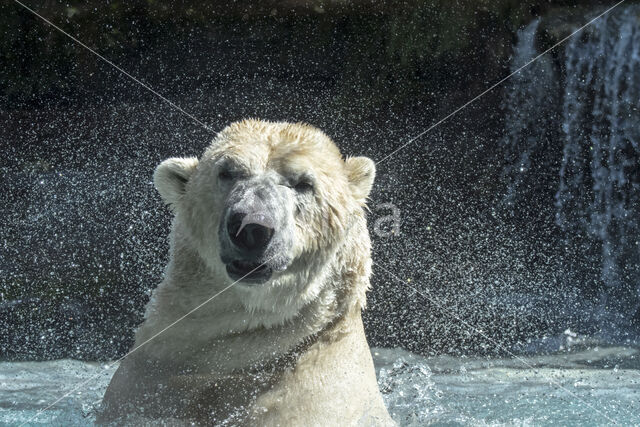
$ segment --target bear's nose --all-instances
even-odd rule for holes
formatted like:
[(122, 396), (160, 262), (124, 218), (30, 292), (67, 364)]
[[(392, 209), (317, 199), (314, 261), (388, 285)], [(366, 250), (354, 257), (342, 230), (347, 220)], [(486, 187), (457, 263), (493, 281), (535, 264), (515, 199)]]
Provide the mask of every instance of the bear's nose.
[(238, 248), (244, 251), (251, 252), (261, 252), (265, 250), (273, 235), (274, 231), (273, 221), (266, 216), (261, 214), (255, 214), (233, 213), (229, 219), (227, 226), (228, 235), (232, 243)]

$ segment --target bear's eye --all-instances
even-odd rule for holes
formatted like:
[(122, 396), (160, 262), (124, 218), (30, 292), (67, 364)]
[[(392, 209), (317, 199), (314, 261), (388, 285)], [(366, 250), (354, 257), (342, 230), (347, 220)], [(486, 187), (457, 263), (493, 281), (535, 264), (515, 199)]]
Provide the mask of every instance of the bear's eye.
[(218, 179), (222, 181), (228, 181), (233, 179), (233, 174), (230, 170), (226, 169), (222, 169), (219, 173), (218, 175)]
[(301, 193), (305, 193), (312, 192), (313, 190), (313, 186), (310, 182), (306, 181), (300, 181), (294, 185), (294, 189), (298, 192)]

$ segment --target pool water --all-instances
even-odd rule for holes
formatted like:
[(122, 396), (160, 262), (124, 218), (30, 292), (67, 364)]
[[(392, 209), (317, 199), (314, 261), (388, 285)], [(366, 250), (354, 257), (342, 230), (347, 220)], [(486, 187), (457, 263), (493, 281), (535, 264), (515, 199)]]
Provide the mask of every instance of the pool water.
[[(442, 356), (422, 357), (400, 349), (372, 348), (381, 390), (392, 417), (401, 425), (411, 426), (428, 425), (466, 426), (477, 425), (497, 426), (558, 425), (640, 425), (640, 351), (634, 348), (620, 347), (595, 347), (586, 349), (566, 351), (551, 355), (496, 359)], [(40, 362), (0, 362), (0, 425), (92, 425), (93, 409), (99, 402), (116, 367), (106, 364), (68, 360)], [(39, 411), (82, 382), (86, 382), (69, 396), (44, 412)]]

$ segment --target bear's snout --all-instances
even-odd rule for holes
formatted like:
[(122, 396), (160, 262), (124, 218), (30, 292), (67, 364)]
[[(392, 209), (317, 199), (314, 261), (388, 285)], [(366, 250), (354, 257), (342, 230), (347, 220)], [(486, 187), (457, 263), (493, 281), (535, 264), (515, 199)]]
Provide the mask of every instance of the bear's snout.
[(292, 259), (290, 253), (293, 246), (293, 231), (291, 217), (293, 209), (288, 190), (284, 189), (270, 173), (244, 180), (238, 180), (230, 190), (225, 203), (226, 207), (218, 225), (219, 253), (220, 259), (225, 266), (229, 279), (255, 283), (264, 283), (271, 278), (272, 273), (285, 271)]
[(248, 214), (237, 212), (230, 216), (227, 225), (227, 230), (231, 243), (238, 249), (248, 255), (257, 255), (263, 253), (266, 249), (274, 234), (274, 220), (267, 215), (259, 213), (252, 213)]

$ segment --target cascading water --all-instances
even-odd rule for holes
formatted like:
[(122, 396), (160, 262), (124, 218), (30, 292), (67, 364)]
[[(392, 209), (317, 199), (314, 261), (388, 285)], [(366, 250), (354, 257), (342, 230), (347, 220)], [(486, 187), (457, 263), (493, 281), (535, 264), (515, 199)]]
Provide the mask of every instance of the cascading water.
[[(640, 296), (640, 6), (630, 6), (604, 17), (585, 30), (581, 36), (572, 37), (559, 55), (560, 71), (554, 73), (550, 59), (534, 64), (515, 77), (507, 98), (507, 126), (503, 147), (506, 153), (504, 174), (509, 183), (505, 201), (510, 205), (544, 178), (540, 174), (553, 173), (555, 223), (569, 236), (588, 239), (595, 244), (600, 253), (602, 290), (598, 300), (600, 311), (594, 314), (603, 331), (610, 335), (625, 335), (634, 316), (638, 316)], [(520, 32), (512, 69), (516, 69), (529, 59), (537, 55), (536, 36), (540, 22), (536, 21)], [(534, 168), (534, 153), (544, 151), (562, 158)], [(549, 120), (549, 114), (559, 115), (560, 120)], [(556, 139), (549, 147), (547, 138)]]
[[(553, 114), (552, 105), (549, 100), (554, 98), (558, 91), (558, 83), (554, 76), (554, 71), (550, 58), (544, 55), (530, 65), (513, 75), (508, 85), (505, 107), (508, 124), (503, 142), (503, 151), (505, 155), (506, 165), (503, 172), (503, 178), (508, 183), (507, 192), (504, 200), (508, 206), (513, 207), (521, 186), (530, 180), (529, 175), (539, 169), (531, 162), (532, 158), (539, 158), (538, 152), (544, 149), (543, 141), (547, 140), (545, 127), (539, 125), (540, 118)], [(518, 41), (514, 49), (514, 55), (511, 61), (510, 68), (511, 73), (515, 72), (538, 55), (535, 45), (535, 37), (541, 20), (537, 19), (532, 22), (518, 34)]]

